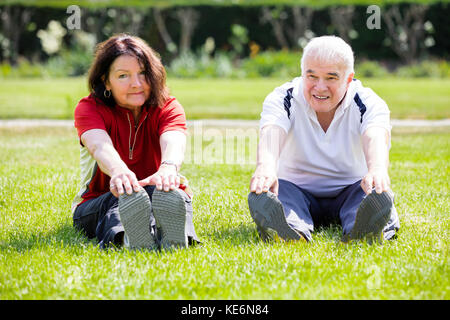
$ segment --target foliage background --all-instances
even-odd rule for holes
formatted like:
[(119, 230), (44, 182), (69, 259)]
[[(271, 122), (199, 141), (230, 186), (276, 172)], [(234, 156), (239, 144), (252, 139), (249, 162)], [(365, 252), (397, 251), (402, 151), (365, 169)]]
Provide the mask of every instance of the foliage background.
[[(3, 1), (0, 5), (0, 76), (9, 77), (75, 76), (85, 74), (90, 64), (95, 44), (104, 40), (116, 33), (127, 32), (142, 37), (160, 54), (171, 75), (182, 77), (225, 77), (288, 76), (297, 75), (299, 71), (299, 60), (302, 48), (311, 37), (327, 34), (336, 34), (349, 41), (355, 52), (357, 64), (365, 76), (380, 77), (390, 73), (402, 76), (425, 77), (445, 77), (449, 76), (450, 26), (447, 19), (450, 14), (450, 1), (326, 1), (241, 1), (237, 0), (181, 1), (77, 1), (81, 11), (81, 29), (71, 31), (67, 26), (67, 20), (70, 15), (65, 9), (74, 2), (68, 1)], [(370, 15), (367, 11), (368, 5), (380, 5), (381, 14), (380, 29), (369, 29), (366, 24)], [(55, 51), (45, 50), (45, 40), (58, 44)]]

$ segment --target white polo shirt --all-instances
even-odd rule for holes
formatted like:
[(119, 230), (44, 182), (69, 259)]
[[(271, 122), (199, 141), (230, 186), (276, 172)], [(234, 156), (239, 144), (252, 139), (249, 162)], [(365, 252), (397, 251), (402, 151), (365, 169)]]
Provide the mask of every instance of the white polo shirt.
[(278, 178), (289, 181), (306, 190), (317, 197), (335, 197), (343, 188), (360, 180), (368, 171), (363, 150), (362, 135), (367, 128), (375, 126), (386, 128), (390, 134), (391, 129), (390, 120), (390, 112), (386, 103), (369, 88), (364, 88), (359, 80), (353, 80), (350, 84), (344, 100), (337, 109), (334, 118), (326, 132), (322, 128), (318, 121), (316, 113), (309, 105), (303, 95), (303, 79), (299, 77), (278, 87), (265, 98), (261, 115), (260, 128), (270, 124), (277, 125), (284, 129), (287, 134), (287, 140), (281, 152), (278, 169)]

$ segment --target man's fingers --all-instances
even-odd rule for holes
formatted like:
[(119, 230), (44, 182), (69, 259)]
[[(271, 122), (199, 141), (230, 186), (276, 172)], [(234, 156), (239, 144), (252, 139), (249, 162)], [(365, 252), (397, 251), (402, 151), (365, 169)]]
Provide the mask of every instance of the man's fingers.
[(370, 194), (372, 191), (373, 181), (373, 177), (370, 175), (368, 175), (364, 177), (361, 182), (361, 186), (363, 190), (366, 194)]
[(276, 180), (270, 190), (272, 192), (277, 196), (278, 196), (278, 192), (279, 188), (278, 180)]
[(262, 191), (264, 192), (268, 192), (269, 190), (272, 186), (274, 181), (273, 182), (273, 178), (269, 177), (265, 177), (263, 184)]
[(254, 176), (254, 178), (253, 176), (250, 182), (250, 192), (256, 192), (257, 185), (259, 178)]
[(250, 192), (254, 192), (257, 194), (261, 194), (262, 192), (266, 192), (271, 191), (275, 188), (277, 193), (278, 192), (278, 188), (277, 181), (274, 177), (268, 176), (255, 176), (251, 179), (250, 186)]

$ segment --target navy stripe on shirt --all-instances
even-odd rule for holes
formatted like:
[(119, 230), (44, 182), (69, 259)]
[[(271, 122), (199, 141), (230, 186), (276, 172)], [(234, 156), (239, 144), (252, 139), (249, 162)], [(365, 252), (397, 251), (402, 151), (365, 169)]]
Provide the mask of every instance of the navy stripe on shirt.
[(286, 95), (284, 98), (284, 108), (287, 113), (289, 120), (290, 118), (290, 113), (291, 103), (293, 87), (287, 90)]
[(361, 116), (360, 122), (362, 123), (363, 119), (363, 116), (366, 111), (366, 107), (365, 105), (360, 98), (357, 92), (354, 97), (354, 100), (359, 108), (359, 109)]

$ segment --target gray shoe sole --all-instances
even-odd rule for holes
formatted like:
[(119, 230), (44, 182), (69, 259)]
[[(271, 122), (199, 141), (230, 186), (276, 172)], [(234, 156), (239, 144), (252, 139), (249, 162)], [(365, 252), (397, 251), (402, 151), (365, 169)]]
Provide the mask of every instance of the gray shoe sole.
[(179, 192), (183, 191), (173, 190), (167, 192), (155, 189), (152, 196), (153, 213), (156, 221), (157, 228), (161, 229), (162, 238), (161, 239), (161, 249), (182, 248), (187, 247), (187, 236), (185, 232), (186, 216), (186, 207), (185, 200)]
[(150, 200), (146, 191), (142, 189), (140, 192), (134, 192), (130, 195), (125, 193), (119, 197), (119, 213), (120, 219), (125, 231), (126, 242), (125, 245), (131, 249), (139, 249), (143, 248), (148, 249), (157, 249), (157, 245), (152, 234), (150, 232), (150, 223), (151, 205)]
[(382, 244), (383, 236), (383, 228), (389, 221), (391, 210), (393, 205), (393, 201), (387, 192), (383, 192), (379, 194), (374, 191), (365, 197), (358, 208), (355, 221), (354, 226), (350, 233), (344, 237), (344, 243), (353, 240), (361, 240), (365, 239), (369, 243), (377, 242)]
[(270, 191), (266, 193), (264, 192), (258, 195), (252, 191), (249, 195), (248, 198), (249, 209), (252, 217), (257, 226), (258, 232), (260, 236), (264, 241), (273, 240), (277, 240), (278, 237), (285, 241), (294, 240), (299, 240), (303, 237), (288, 225), (285, 217), (284, 210), (281, 203), (276, 196)]

